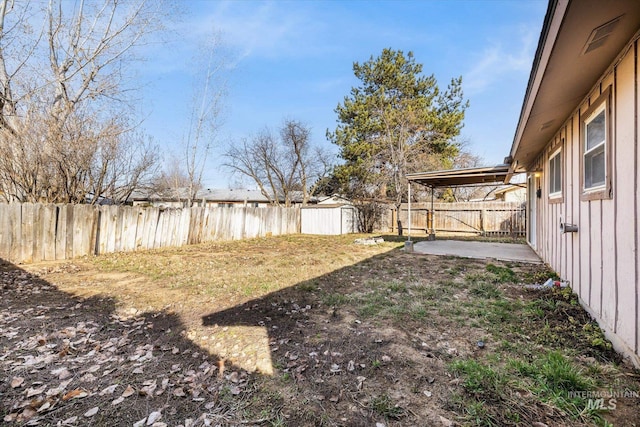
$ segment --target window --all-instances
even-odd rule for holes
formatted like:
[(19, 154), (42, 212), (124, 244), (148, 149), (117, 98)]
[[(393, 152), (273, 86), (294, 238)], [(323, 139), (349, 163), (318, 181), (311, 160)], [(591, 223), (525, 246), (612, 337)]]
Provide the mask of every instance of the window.
[(610, 157), (612, 142), (610, 138), (610, 118), (609, 103), (611, 88), (610, 85), (591, 105), (582, 116), (581, 135), (581, 171), (582, 199), (587, 200), (607, 198), (612, 197), (610, 173), (611, 173)]
[(605, 148), (606, 146), (606, 121), (604, 105), (595, 112), (585, 121), (584, 161), (584, 186), (585, 190), (593, 189), (605, 186), (606, 168)]
[(551, 157), (549, 161), (549, 197), (556, 197), (561, 196), (562, 192), (562, 154), (561, 150), (557, 150)]

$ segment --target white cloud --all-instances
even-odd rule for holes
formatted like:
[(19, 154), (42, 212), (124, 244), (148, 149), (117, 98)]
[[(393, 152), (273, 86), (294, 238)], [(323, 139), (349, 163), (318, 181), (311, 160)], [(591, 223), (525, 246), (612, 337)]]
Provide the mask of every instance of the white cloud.
[(520, 31), (521, 36), (513, 44), (503, 40), (491, 42), (479, 55), (473, 55), (478, 60), (473, 65), (470, 70), (463, 74), (463, 82), (466, 94), (478, 94), (512, 73), (529, 73), (537, 41), (536, 34), (537, 29), (523, 27)]
[(293, 55), (307, 54), (311, 45), (310, 40), (321, 26), (319, 20), (313, 19), (313, 15), (308, 9), (297, 4), (294, 9), (290, 3), (282, 2), (247, 2), (227, 1), (219, 3), (209, 3), (216, 6), (195, 21), (189, 24), (191, 34), (211, 32), (212, 28), (222, 33), (227, 44), (236, 51), (241, 58), (254, 55), (272, 58)]

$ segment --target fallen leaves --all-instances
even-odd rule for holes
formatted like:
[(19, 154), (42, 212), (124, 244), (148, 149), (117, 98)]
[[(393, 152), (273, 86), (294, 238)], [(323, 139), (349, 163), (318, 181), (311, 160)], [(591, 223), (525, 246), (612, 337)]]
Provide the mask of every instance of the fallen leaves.
[(95, 416), (99, 411), (99, 407), (93, 407), (84, 413), (83, 416), (89, 418)]
[(123, 402), (125, 399), (124, 397), (120, 396), (120, 397), (116, 399), (111, 402), (112, 405), (115, 406)]
[(117, 384), (113, 384), (113, 385), (107, 387), (100, 391), (99, 395), (102, 396), (106, 395), (113, 394), (118, 386)]
[(162, 417), (162, 415), (160, 411), (155, 411), (151, 413), (150, 413), (147, 419), (147, 426), (151, 426), (152, 425)]
[(43, 394), (47, 387), (46, 383), (38, 388), (35, 388), (31, 387), (25, 391), (26, 395), (27, 399), (28, 398), (42, 394)]
[(142, 396), (153, 396), (155, 389), (156, 391), (157, 385), (157, 380), (149, 380), (144, 382), (143, 383), (143, 387), (139, 390), (139, 394)]
[[(36, 425), (55, 424), (61, 426), (78, 424), (79, 420), (95, 417), (102, 412), (113, 414), (114, 408), (130, 399), (142, 399), (151, 402), (164, 393), (169, 397), (161, 399), (187, 399), (194, 404), (194, 408), (211, 404), (207, 410), (218, 408), (219, 403), (206, 401), (225, 387), (231, 396), (241, 395), (246, 384), (246, 375), (231, 370), (229, 378), (224, 378), (224, 360), (218, 365), (201, 352), (182, 346), (153, 344), (148, 335), (154, 328), (151, 320), (143, 317), (127, 318), (112, 315), (105, 320), (94, 319), (92, 310), (77, 316), (84, 306), (71, 301), (65, 301), (59, 305), (30, 307), (24, 310), (13, 308), (4, 294), (0, 310), (0, 340), (4, 348), (11, 349), (0, 357), (0, 371), (10, 373), (0, 392), (0, 405), (7, 409), (0, 422)], [(162, 408), (148, 414), (142, 426), (164, 427)], [(27, 327), (35, 319), (44, 326), (37, 328)], [(63, 419), (50, 418), (52, 414), (69, 414)], [(28, 285), (43, 286), (44, 282), (29, 282)], [(32, 294), (25, 293), (23, 298), (28, 301)], [(26, 285), (17, 290), (29, 289)], [(166, 357), (169, 362), (162, 367)]]
[(89, 395), (89, 394), (86, 390), (80, 389), (73, 389), (75, 390), (70, 391), (63, 396), (62, 399), (63, 401), (67, 401), (72, 399), (76, 399), (83, 398)]
[(52, 375), (56, 376), (59, 380), (63, 380), (68, 378), (72, 375), (70, 371), (66, 368), (65, 367), (61, 367), (53, 370), (51, 372)]
[(23, 377), (14, 377), (11, 382), (10, 384), (11, 388), (16, 388), (21, 387), (25, 380)]
[(135, 389), (131, 386), (129, 385), (123, 392), (121, 396), (121, 397), (125, 398), (130, 396), (134, 394), (135, 393)]

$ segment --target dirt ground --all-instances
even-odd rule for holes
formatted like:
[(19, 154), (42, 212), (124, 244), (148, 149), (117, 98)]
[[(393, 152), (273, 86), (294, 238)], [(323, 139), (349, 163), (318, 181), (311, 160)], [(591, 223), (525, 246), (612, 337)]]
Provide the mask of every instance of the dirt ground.
[[(640, 418), (640, 375), (617, 356), (588, 316), (565, 290), (537, 291), (523, 285), (545, 281), (550, 273), (543, 265), (492, 262), (404, 253), (397, 241), (368, 246), (354, 244), (354, 236), (328, 237), (290, 236), (79, 259), (71, 262), (0, 267), (0, 370), (0, 415), (5, 425), (151, 425), (160, 426), (245, 425), (299, 426), (488, 425), (637, 425)], [(565, 391), (615, 392), (615, 409), (589, 407), (586, 399), (567, 399)], [(568, 370), (566, 375), (555, 370), (543, 377), (554, 360)]]

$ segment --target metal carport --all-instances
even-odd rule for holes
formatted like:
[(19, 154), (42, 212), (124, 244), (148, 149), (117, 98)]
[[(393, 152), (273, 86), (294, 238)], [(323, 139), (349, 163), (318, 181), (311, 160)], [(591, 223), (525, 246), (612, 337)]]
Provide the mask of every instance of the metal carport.
[(407, 174), (408, 184), (408, 214), (409, 218), (408, 239), (411, 242), (411, 183), (414, 182), (422, 185), (431, 188), (431, 221), (431, 231), (429, 235), (429, 240), (435, 240), (435, 229), (433, 217), (434, 189), (437, 187), (452, 187), (476, 185), (483, 185), (491, 183), (500, 182), (507, 183), (511, 177), (509, 164), (503, 164), (490, 167), (469, 168), (445, 170)]

